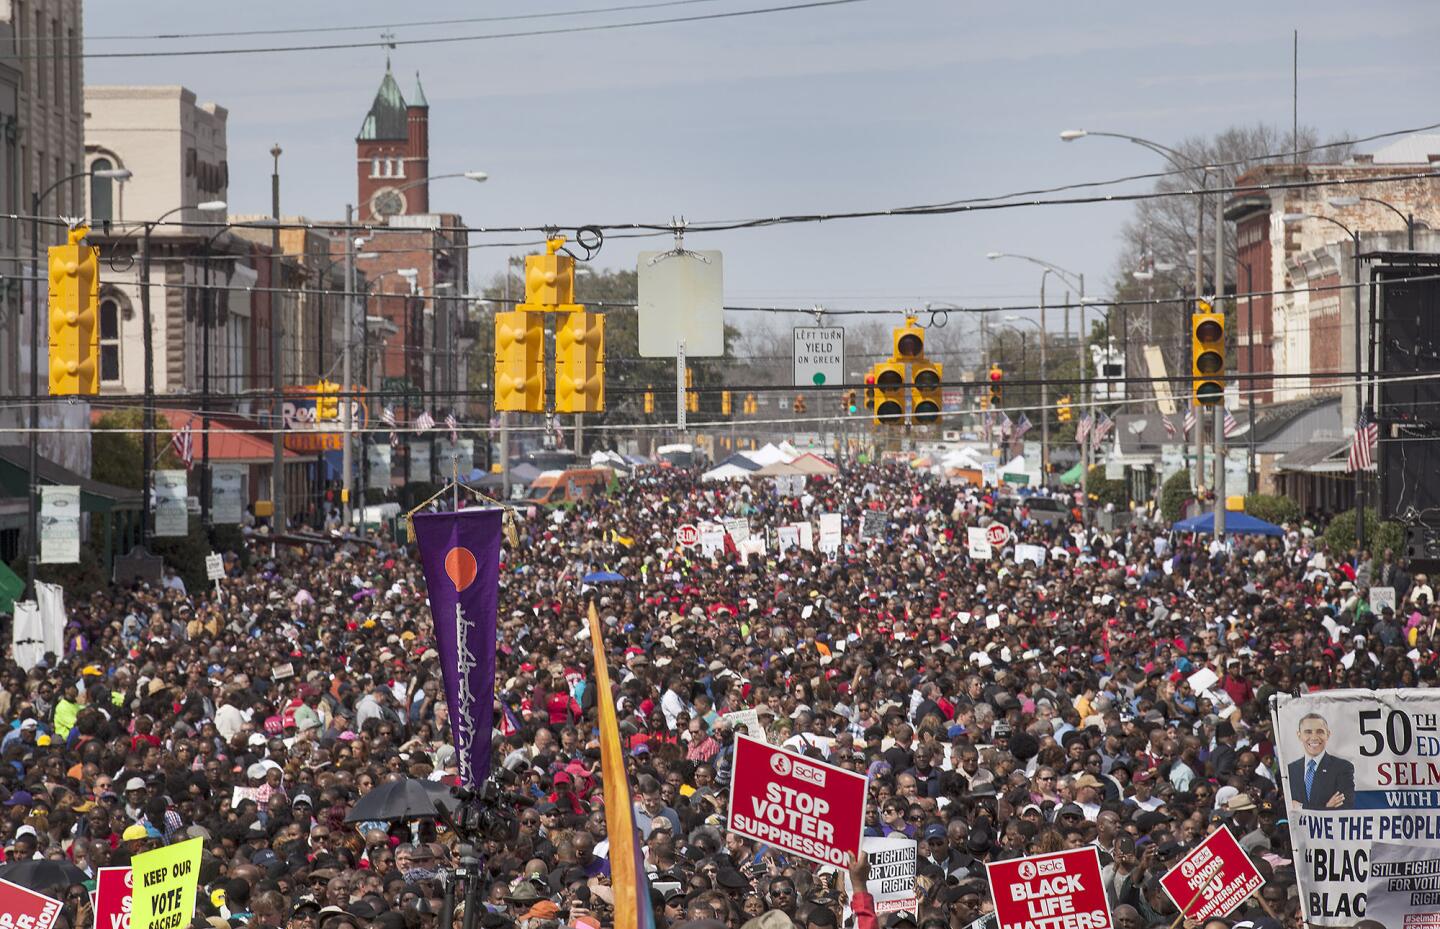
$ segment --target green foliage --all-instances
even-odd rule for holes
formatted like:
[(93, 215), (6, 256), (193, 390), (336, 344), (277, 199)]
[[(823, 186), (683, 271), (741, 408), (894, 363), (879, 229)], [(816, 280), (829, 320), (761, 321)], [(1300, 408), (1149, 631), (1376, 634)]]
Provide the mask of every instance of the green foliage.
[(1245, 496), (1244, 509), (1246, 514), (1277, 525), (1282, 525), (1299, 519), (1301, 515), (1299, 505), (1290, 497), (1256, 493)]
[[(78, 564), (38, 564), (36, 574), (37, 580), (58, 585), (64, 588), (67, 603), (73, 604), (86, 599), (109, 584), (104, 572), (99, 552), (86, 543), (81, 544)], [(8, 566), (23, 579), (27, 572), (27, 556), (21, 553)]]
[(233, 553), (239, 558), (242, 568), (248, 568), (251, 562), (250, 548), (245, 543), (245, 538), (239, 526), (222, 525), (213, 527), (211, 531), (211, 537), (213, 541), (214, 551), (221, 553)]
[(1123, 480), (1110, 480), (1105, 478), (1105, 467), (1092, 465), (1087, 476), (1088, 493), (1098, 506), (1112, 505), (1117, 510), (1124, 510), (1128, 508), (1129, 490), (1127, 482)]
[[(142, 489), (143, 481), (143, 410), (136, 408), (125, 408), (106, 413), (96, 422), (92, 434), (92, 478), (98, 481), (136, 490)], [(157, 469), (184, 467), (170, 447), (164, 419), (157, 418), (158, 433), (156, 437)]]
[(1160, 504), (1162, 517), (1166, 523), (1172, 523), (1182, 518), (1184, 504), (1194, 496), (1191, 488), (1189, 471), (1183, 469), (1166, 480), (1162, 487)]
[[(1380, 520), (1375, 509), (1366, 509), (1365, 516), (1366, 548), (1374, 553), (1382, 553), (1387, 549), (1401, 550), (1404, 544), (1404, 527), (1401, 523)], [(1330, 550), (1337, 554), (1349, 551), (1355, 544), (1355, 511), (1351, 509), (1336, 514), (1324, 531), (1323, 538)]]
[(205, 558), (211, 551), (211, 545), (197, 517), (188, 520), (188, 531), (185, 537), (152, 537), (150, 542), (151, 552), (163, 558), (165, 564), (173, 568), (185, 583), (187, 590), (192, 591), (202, 589), (208, 582), (205, 566)]

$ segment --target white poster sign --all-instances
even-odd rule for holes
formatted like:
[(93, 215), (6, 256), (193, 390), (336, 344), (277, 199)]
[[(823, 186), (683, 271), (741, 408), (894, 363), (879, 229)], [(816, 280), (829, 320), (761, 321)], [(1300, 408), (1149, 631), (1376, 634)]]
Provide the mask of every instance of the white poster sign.
[(423, 482), (430, 480), (431, 466), (430, 444), (428, 440), (414, 440), (407, 443), (409, 452), (408, 479), (412, 481)]
[(80, 558), (80, 490), (79, 486), (42, 485), (40, 512), (40, 563), (65, 564), (79, 563)]
[(388, 489), (392, 482), (392, 447), (384, 441), (368, 444), (367, 450), (368, 474), (366, 480), (367, 487)]
[(225, 571), (223, 557), (217, 553), (210, 553), (205, 559), (207, 579), (213, 582), (224, 579), (225, 575)]
[(1043, 566), (1047, 555), (1047, 549), (1042, 545), (1023, 543), (1017, 543), (1014, 548), (1014, 558), (1017, 564), (1028, 561), (1038, 566)]
[(441, 479), (448, 481), (455, 474), (462, 480), (467, 480), (474, 469), (474, 443), (472, 439), (462, 438), (452, 444), (447, 438), (436, 440), (436, 453)]
[(842, 518), (840, 513), (820, 513), (819, 518), (819, 548), (821, 552), (826, 553), (838, 551), (842, 543)]
[[(1435, 913), (1434, 890), (1422, 880), (1440, 872), (1440, 769), (1434, 761), (1440, 750), (1440, 693), (1426, 689), (1373, 691), (1353, 689), (1320, 692), (1299, 697), (1278, 696), (1273, 714), (1275, 738), (1305, 921), (1315, 926), (1350, 926), (1379, 914)], [(1397, 917), (1381, 924), (1395, 927), (1415, 924)]]
[(721, 554), (724, 549), (725, 530), (721, 527), (713, 524), (704, 524), (700, 527), (699, 544), (702, 555), (712, 557)]
[(1396, 604), (1396, 592), (1394, 587), (1372, 587), (1369, 591), (1369, 605), (1372, 612), (1378, 614), (1385, 608), (1394, 609)]
[(813, 529), (811, 525), (808, 521), (799, 522), (792, 524), (798, 533), (798, 543), (800, 548), (805, 551), (812, 551), (814, 547)]
[(238, 525), (243, 521), (244, 505), (244, 480), (247, 468), (243, 465), (224, 464), (212, 466), (212, 495), (211, 516), (214, 523), (218, 525)]
[(978, 560), (989, 560), (992, 556), (992, 548), (984, 527), (967, 527), (967, 545), (969, 557)]
[(733, 542), (738, 546), (751, 537), (747, 518), (741, 517), (739, 518), (726, 519), (721, 522), (725, 531), (730, 535)]
[(153, 534), (157, 537), (182, 537), (188, 535), (187, 472), (181, 469), (169, 470), (158, 470), (153, 472), (154, 522)]
[(799, 532), (795, 525), (779, 527), (777, 531), (777, 548), (779, 552), (783, 554), (788, 548), (798, 548), (800, 543)]
[(735, 731), (745, 734), (753, 738), (768, 742), (768, 737), (764, 729), (759, 722), (757, 709), (747, 709), (724, 714), (720, 717), (720, 721), (728, 723)]
[[(918, 844), (916, 840), (902, 836), (878, 837), (863, 837), (862, 848), (869, 860), (870, 872), (865, 889), (873, 896), (876, 915), (898, 912), (916, 912), (919, 902), (915, 884), (918, 862)], [(847, 871), (845, 875), (847, 895), (854, 894)]]

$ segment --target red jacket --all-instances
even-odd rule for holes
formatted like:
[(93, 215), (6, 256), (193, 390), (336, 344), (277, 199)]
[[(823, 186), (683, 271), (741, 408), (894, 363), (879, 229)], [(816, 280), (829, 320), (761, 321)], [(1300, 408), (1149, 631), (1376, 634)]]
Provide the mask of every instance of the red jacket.
[(856, 929), (878, 929), (879, 923), (874, 907), (873, 896), (867, 892), (857, 891), (851, 895), (850, 906), (856, 918)]

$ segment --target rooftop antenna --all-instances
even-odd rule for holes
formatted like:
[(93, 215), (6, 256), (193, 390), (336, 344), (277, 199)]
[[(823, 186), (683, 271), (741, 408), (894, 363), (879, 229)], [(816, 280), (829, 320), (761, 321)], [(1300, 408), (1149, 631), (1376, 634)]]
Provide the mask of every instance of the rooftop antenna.
[(395, 34), (392, 30), (386, 29), (379, 34), (382, 41), (387, 49), (386, 62), (386, 66), (387, 72), (391, 70), (391, 60), (389, 51), (396, 49)]

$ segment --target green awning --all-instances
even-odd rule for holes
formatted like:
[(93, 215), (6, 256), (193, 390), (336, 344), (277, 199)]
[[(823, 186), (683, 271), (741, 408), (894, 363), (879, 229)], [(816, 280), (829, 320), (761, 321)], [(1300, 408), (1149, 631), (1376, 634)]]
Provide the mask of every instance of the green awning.
[[(140, 510), (142, 491), (120, 487), (91, 479), (69, 470), (42, 456), (39, 460), (39, 484), (79, 486), (81, 493), (81, 511), (88, 513), (101, 513), (119, 509)], [(29, 496), (28, 448), (22, 446), (0, 446), (0, 495), (19, 498)]]
[(23, 594), (25, 587), (25, 581), (11, 570), (4, 562), (0, 560), (0, 614), (13, 614), (13, 603)]
[(1059, 479), (1062, 484), (1067, 485), (1072, 485), (1080, 482), (1083, 471), (1083, 463), (1077, 463), (1070, 469), (1062, 474)]

